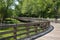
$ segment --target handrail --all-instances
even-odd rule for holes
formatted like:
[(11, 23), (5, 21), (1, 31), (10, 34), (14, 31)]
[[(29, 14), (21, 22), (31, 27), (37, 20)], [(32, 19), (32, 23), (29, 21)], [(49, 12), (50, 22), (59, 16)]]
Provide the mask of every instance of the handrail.
[[(7, 40), (7, 38), (14, 38), (14, 40), (22, 39), (23, 38), (28, 38), (39, 33), (44, 31), (45, 30), (50, 26), (50, 22), (48, 21), (36, 21), (38, 22), (33, 21), (33, 22), (24, 23), (16, 24), (0, 24), (0, 29), (10, 28), (9, 27), (14, 29), (9, 31), (3, 32), (1, 32), (0, 35), (6, 34), (13, 33), (14, 35), (7, 37), (0, 38), (0, 40), (5, 39), (3, 40)], [(26, 35), (26, 36), (21, 38), (17, 38), (18, 36), (22, 36), (20, 35)], [(17, 32), (22, 31), (25, 30), (27, 32), (21, 33), (21, 32), (17, 34)], [(22, 27), (20, 26), (24, 27), (23, 26), (26, 28), (22, 29), (17, 29), (20, 28)], [(31, 29), (31, 27), (32, 27), (32, 28)], [(41, 31), (40, 32), (40, 30), (41, 30)], [(24, 40), (25, 39), (23, 39), (23, 40)]]

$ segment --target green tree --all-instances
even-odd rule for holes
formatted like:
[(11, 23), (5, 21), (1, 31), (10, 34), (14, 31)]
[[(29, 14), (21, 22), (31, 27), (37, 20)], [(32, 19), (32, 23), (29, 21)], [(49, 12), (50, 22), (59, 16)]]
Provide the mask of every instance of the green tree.
[(12, 17), (17, 14), (13, 13), (16, 12), (10, 8), (14, 1), (15, 0), (0, 0), (0, 22), (2, 22), (5, 18)]

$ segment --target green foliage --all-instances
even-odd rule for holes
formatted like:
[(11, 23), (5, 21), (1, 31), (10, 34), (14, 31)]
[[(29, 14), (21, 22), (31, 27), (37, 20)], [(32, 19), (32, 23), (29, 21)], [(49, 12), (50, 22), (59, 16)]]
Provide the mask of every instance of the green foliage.
[(17, 13), (16, 13), (14, 8), (14, 10), (10, 7), (13, 6), (14, 0), (2, 0), (4, 1), (0, 0), (0, 23), (4, 21), (6, 17), (7, 19), (9, 16), (9, 18), (13, 17), (17, 17)]
[[(20, 2), (19, 1), (20, 5), (17, 5), (21, 8), (17, 11), (20, 11), (19, 15), (20, 13), (20, 17), (22, 15), (28, 16), (31, 17), (29, 16), (34, 17), (32, 16), (36, 17), (34, 16), (40, 17), (44, 17), (45, 18), (49, 17), (53, 17), (57, 14), (58, 14), (59, 9), (60, 7), (60, 0), (55, 1), (57, 0), (23, 0), (22, 3)], [(55, 8), (56, 8), (56, 9), (55, 10)], [(57, 13), (56, 13), (56, 12), (57, 12)]]
[(3, 23), (10, 24), (16, 24), (21, 22), (16, 19), (10, 18), (6, 18)]
[[(34, 17), (41, 17), (45, 18), (49, 17), (52, 18), (56, 15), (60, 15), (60, 0), (55, 1), (57, 0), (18, 0), (19, 4), (17, 5), (14, 4), (14, 0), (2, 0), (4, 1), (0, 0), (0, 22), (2, 22), (5, 18), (9, 18), (21, 16)], [(12, 5), (13, 7), (14, 5), (15, 9), (11, 9), (14, 7), (11, 8)]]

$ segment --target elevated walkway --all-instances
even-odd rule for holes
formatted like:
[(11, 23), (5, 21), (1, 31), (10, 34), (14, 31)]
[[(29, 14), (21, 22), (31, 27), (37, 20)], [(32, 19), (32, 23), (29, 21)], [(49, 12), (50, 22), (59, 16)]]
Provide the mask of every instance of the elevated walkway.
[(60, 40), (60, 23), (53, 23), (53, 22), (50, 24), (54, 26), (54, 30), (51, 32), (42, 37), (35, 39), (38, 40)]

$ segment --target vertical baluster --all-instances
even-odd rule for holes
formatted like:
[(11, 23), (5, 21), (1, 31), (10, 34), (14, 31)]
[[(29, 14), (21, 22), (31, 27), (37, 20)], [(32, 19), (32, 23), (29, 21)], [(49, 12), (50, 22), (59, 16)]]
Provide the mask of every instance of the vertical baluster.
[(26, 28), (27, 32), (27, 37), (30, 37), (29, 32), (29, 26), (28, 24)]
[(35, 32), (38, 33), (38, 28), (36, 24), (35, 27)]
[(48, 28), (50, 26), (50, 22), (48, 21), (46, 25), (47, 25)]
[(50, 22), (49, 20), (47, 25), (50, 26)]
[(17, 26), (12, 27), (14, 28), (14, 40), (17, 40)]

